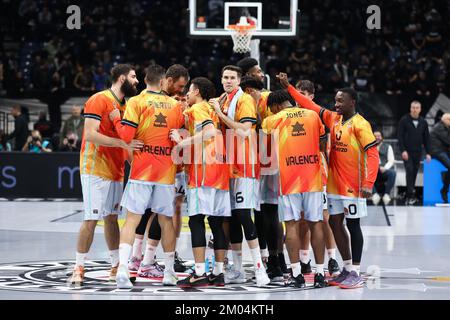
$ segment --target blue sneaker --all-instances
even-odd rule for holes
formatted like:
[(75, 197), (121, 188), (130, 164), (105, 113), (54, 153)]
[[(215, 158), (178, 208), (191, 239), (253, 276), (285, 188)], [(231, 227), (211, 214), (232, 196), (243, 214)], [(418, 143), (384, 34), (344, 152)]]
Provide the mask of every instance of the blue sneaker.
[(339, 286), (347, 277), (350, 273), (344, 268), (343, 268), (342, 272), (336, 277), (328, 281), (328, 285), (331, 286)]
[(352, 271), (346, 278), (346, 279), (339, 284), (339, 287), (342, 289), (352, 289), (361, 288), (363, 287), (365, 282), (363, 278), (354, 271)]

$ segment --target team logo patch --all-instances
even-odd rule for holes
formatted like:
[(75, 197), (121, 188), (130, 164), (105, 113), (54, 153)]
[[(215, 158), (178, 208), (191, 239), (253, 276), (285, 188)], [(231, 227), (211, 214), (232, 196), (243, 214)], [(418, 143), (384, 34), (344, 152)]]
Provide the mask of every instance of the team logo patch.
[(156, 117), (154, 125), (156, 127), (167, 127), (167, 122), (166, 120), (167, 116), (165, 116), (160, 112)]
[[(85, 274), (83, 286), (74, 288), (68, 285), (68, 281), (73, 271), (74, 261), (68, 261), (32, 262), (0, 265), (0, 290), (12, 290), (32, 292), (77, 294), (116, 295), (183, 296), (184, 294), (195, 295), (214, 294), (212, 295), (254, 294), (272, 292), (286, 292), (313, 289), (313, 278), (307, 278), (307, 287), (303, 289), (298, 289), (291, 286), (286, 286), (284, 282), (275, 283), (262, 287), (257, 287), (252, 278), (253, 273), (251, 264), (245, 263), (247, 282), (243, 284), (228, 284), (222, 287), (183, 288), (163, 286), (160, 279), (145, 278), (137, 277), (133, 289), (117, 289), (115, 282), (108, 282), (110, 266), (108, 261), (95, 260), (85, 262)], [(189, 273), (178, 273), (179, 280), (187, 277)]]
[(306, 132), (304, 128), (304, 124), (300, 124), (299, 122), (296, 122), (296, 124), (292, 126), (293, 130), (292, 132), (292, 136), (301, 136), (306, 135)]

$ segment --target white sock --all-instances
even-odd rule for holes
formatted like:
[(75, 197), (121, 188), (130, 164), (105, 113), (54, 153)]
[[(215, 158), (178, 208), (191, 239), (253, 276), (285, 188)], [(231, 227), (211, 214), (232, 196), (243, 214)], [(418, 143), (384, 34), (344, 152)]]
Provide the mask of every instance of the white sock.
[(115, 250), (110, 250), (109, 252), (111, 264), (112, 267), (115, 267), (119, 265), (119, 250), (117, 249)]
[(301, 275), (301, 267), (300, 262), (296, 262), (298, 263), (291, 263), (292, 273), (293, 273), (293, 277), (297, 277), (300, 273)]
[(242, 267), (242, 251), (240, 250), (232, 250), (233, 263), (236, 270), (241, 271)]
[(320, 274), (324, 275), (324, 264), (316, 264), (316, 274)]
[(224, 263), (222, 262), (215, 262), (214, 269), (213, 268), (213, 273), (214, 275), (218, 275), (222, 273), (223, 273), (223, 267)]
[(353, 271), (355, 271), (358, 275), (359, 277), (360, 273), (360, 265), (353, 265)]
[(204, 262), (202, 263), (195, 263), (195, 272), (197, 276), (202, 276), (205, 272), (205, 264)]
[(145, 265), (152, 264), (155, 262), (155, 258), (154, 260), (155, 255), (156, 247), (147, 244), (146, 250), (145, 251), (144, 258), (142, 263)]
[(336, 248), (332, 248), (334, 249), (327, 249), (327, 251), (329, 259), (333, 259), (336, 260)]
[(251, 255), (254, 263), (255, 269), (259, 269), (264, 266), (263, 265), (260, 250), (259, 246), (253, 249), (250, 249)]
[(267, 248), (263, 249), (260, 250), (261, 256), (263, 258), (268, 258), (269, 256), (269, 252)]
[(178, 246), (180, 239), (178, 236), (176, 239), (176, 244), (175, 251), (178, 252), (178, 249), (177, 251), (178, 247)]
[(349, 272), (351, 272), (353, 269), (352, 264), (352, 260), (345, 260), (343, 261), (344, 265), (344, 268)]
[(174, 272), (174, 263), (175, 253), (173, 252), (165, 252), (165, 270), (168, 270)]
[(120, 266), (124, 266), (127, 268), (128, 261), (130, 257), (132, 249), (132, 246), (127, 243), (121, 243), (119, 246), (119, 264)]
[(301, 250), (299, 251), (300, 255), (300, 261), (305, 264), (306, 264), (310, 261), (309, 250)]
[(135, 238), (133, 245), (133, 257), (135, 257), (141, 259), (142, 255), (142, 247), (143, 239)]
[(84, 268), (84, 264), (87, 253), (82, 253), (76, 252), (76, 266), (83, 266)]

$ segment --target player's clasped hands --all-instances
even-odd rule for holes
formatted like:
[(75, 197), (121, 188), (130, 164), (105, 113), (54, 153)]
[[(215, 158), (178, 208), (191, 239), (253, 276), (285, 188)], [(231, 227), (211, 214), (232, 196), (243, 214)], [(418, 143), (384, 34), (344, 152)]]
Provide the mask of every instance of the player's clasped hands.
[(209, 103), (213, 108), (215, 112), (219, 114), (220, 113), (222, 112), (220, 106), (218, 99), (211, 99), (210, 98)]

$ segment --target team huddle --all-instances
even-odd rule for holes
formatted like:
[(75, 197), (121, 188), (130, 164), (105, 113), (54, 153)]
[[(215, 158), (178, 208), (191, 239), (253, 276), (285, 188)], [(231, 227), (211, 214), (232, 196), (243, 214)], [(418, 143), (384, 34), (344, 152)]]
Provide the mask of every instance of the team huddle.
[[(105, 236), (111, 260), (110, 281), (115, 281), (119, 289), (133, 288), (133, 276), (161, 279), (163, 285), (184, 288), (215, 286), (251, 281), (243, 269), (242, 246), (244, 236), (250, 249), (256, 285), (263, 286), (288, 279), (287, 283), (298, 288), (306, 287), (305, 275), (313, 273), (309, 256), (310, 245), (315, 258), (314, 287), (321, 288), (331, 285), (346, 289), (359, 288), (365, 283), (359, 271), (364, 242), (359, 219), (367, 215), (366, 198), (370, 197), (378, 171), (379, 159), (376, 142), (369, 123), (356, 112), (357, 94), (352, 88), (340, 89), (336, 95), (334, 112), (314, 104), (314, 84), (304, 79), (293, 87), (286, 74), (280, 73), (277, 77), (283, 89), (272, 92), (264, 91), (264, 75), (256, 59), (244, 58), (235, 65), (225, 66), (222, 70), (223, 94), (217, 97), (214, 84), (204, 76), (190, 80), (187, 69), (175, 64), (166, 70), (157, 64), (147, 67), (145, 79), (146, 89), (137, 95), (138, 80), (131, 65), (117, 65), (111, 70), (112, 84), (110, 89), (94, 94), (84, 107), (85, 127), (80, 158), (80, 167), (85, 215), (79, 234), (75, 266), (69, 285), (82, 285), (84, 280), (84, 261), (92, 243), (97, 220), (104, 220)], [(181, 208), (184, 201), (187, 207), (183, 214), (188, 215), (194, 261), (193, 271), (181, 280), (176, 274), (185, 270), (178, 260), (176, 250), (181, 228)], [(211, 230), (215, 262), (212, 269), (205, 265), (206, 243), (205, 216)], [(155, 261), (155, 253), (160, 241), (164, 254), (164, 267)], [(122, 194), (125, 160), (131, 165), (128, 180)], [(120, 231), (117, 218), (122, 209), (126, 211), (125, 223)], [(342, 271), (336, 260), (336, 247), (344, 263)], [(291, 271), (287, 267), (284, 258), (284, 245), (288, 253)], [(146, 230), (149, 236), (143, 253), (142, 247)], [(232, 264), (228, 262), (228, 250), (232, 251)], [(325, 271), (326, 254), (328, 276)]]

